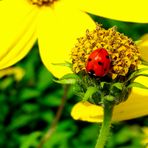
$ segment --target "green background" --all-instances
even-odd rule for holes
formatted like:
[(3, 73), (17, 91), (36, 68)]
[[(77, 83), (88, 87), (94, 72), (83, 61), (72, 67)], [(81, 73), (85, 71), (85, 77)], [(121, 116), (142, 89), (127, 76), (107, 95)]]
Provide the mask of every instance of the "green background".
[[(19, 66), (25, 70), (25, 75), (21, 81), (17, 82), (13, 75), (9, 76), (6, 76), (0, 80), (0, 148), (36, 148), (41, 138), (45, 133), (50, 126), (55, 116), (57, 110), (60, 104), (63, 93), (63, 88), (60, 84), (56, 84), (53, 80), (54, 78), (51, 73), (46, 70), (42, 63), (39, 54), (38, 47), (39, 46), (35, 45), (30, 53), (22, 60), (15, 66)], [(80, 99), (76, 96), (72, 86), (68, 94), (68, 98), (59, 123), (57, 127), (55, 132), (49, 140), (45, 143), (44, 148), (93, 148), (95, 144), (97, 136), (99, 132), (100, 125), (86, 122), (78, 121), (73, 120), (70, 114), (72, 107)], [(148, 126), (148, 117), (142, 117), (134, 120), (120, 122), (116, 124), (112, 125), (112, 132), (109, 136), (108, 141), (106, 148), (142, 148), (145, 147), (141, 145), (141, 141), (143, 137), (142, 127)], [(111, 27), (115, 25), (117, 26), (119, 31), (124, 33), (135, 40), (138, 40), (143, 34), (148, 32), (148, 25), (144, 24), (124, 23), (119, 21), (115, 21), (94, 16), (91, 17), (96, 21), (102, 23), (105, 28)]]

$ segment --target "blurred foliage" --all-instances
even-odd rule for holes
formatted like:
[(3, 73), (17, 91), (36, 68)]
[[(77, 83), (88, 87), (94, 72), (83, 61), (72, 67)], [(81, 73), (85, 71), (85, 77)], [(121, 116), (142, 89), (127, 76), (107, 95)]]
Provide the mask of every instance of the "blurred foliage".
[[(41, 138), (47, 130), (53, 120), (57, 110), (61, 102), (61, 98), (63, 94), (63, 88), (60, 84), (56, 84), (53, 80), (54, 78), (51, 73), (46, 70), (42, 63), (40, 59), (37, 45), (35, 45), (32, 50), (27, 57), (16, 65), (19, 66), (25, 71), (25, 75), (19, 82), (15, 80), (14, 75), (6, 76), (0, 79), (0, 148), (33, 148), (37, 147)], [(72, 107), (79, 99), (74, 94), (73, 88), (71, 86), (68, 96), (68, 100), (65, 107), (61, 118), (56, 131), (48, 142), (44, 146), (44, 148), (93, 148), (95, 144), (98, 132), (99, 132), (99, 127), (97, 124), (87, 123), (88, 122), (75, 121), (71, 118), (70, 113)], [(148, 126), (148, 117), (143, 117), (141, 118), (117, 123), (112, 126), (112, 132), (109, 138), (106, 148), (145, 148), (141, 144), (143, 137), (142, 127)], [(125, 23), (101, 18), (94, 16), (92, 16), (93, 19), (103, 24), (103, 26), (107, 28), (116, 25), (119, 31), (123, 32), (136, 40), (142, 35), (147, 32), (148, 32), (148, 28), (147, 24), (141, 24)]]

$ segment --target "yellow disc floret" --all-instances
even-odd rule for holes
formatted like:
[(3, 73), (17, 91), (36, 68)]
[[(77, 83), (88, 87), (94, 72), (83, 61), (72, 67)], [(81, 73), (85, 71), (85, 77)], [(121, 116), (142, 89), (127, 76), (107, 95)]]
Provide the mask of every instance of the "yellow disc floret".
[(138, 48), (132, 40), (123, 34), (122, 34), (117, 31), (116, 32), (116, 27), (113, 27), (107, 30), (106, 30), (99, 25), (97, 23), (96, 29), (92, 31), (87, 30), (85, 36), (80, 38), (78, 38), (78, 41), (75, 46), (72, 50), (71, 59), (72, 57), (73, 71), (76, 73), (80, 72), (85, 70), (85, 67), (89, 56), (91, 52), (99, 48), (104, 48), (108, 51), (111, 61), (111, 68), (109, 72), (110, 76), (111, 74), (112, 79), (114, 79), (118, 76), (126, 76), (126, 75), (129, 71), (130, 70), (135, 70), (140, 62), (140, 54), (138, 50)]

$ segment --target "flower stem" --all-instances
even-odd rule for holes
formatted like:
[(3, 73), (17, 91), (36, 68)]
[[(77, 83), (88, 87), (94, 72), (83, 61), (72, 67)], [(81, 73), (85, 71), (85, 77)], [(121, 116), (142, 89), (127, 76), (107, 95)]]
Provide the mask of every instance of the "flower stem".
[(44, 144), (48, 141), (53, 134), (56, 129), (58, 122), (62, 114), (63, 109), (65, 105), (67, 99), (67, 95), (69, 87), (69, 85), (65, 85), (64, 88), (64, 92), (63, 96), (61, 100), (61, 103), (58, 109), (55, 117), (52, 123), (51, 124), (51, 125), (48, 130), (42, 138), (37, 148), (42, 148)]
[(111, 105), (108, 103), (104, 103), (104, 116), (102, 125), (99, 136), (98, 137), (97, 142), (95, 148), (104, 148), (105, 144), (107, 140), (107, 138), (109, 134), (111, 123), (112, 114), (113, 110), (113, 105)]

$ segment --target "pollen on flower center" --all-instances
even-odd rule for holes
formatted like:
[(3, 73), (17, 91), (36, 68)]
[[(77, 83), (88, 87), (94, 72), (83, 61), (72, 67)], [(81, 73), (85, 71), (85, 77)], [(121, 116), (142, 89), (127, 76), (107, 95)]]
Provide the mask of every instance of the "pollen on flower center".
[(97, 25), (96, 29), (92, 31), (86, 31), (86, 35), (83, 37), (79, 38), (77, 43), (73, 49), (72, 50), (71, 59), (72, 57), (73, 71), (76, 73), (87, 70), (86, 69), (86, 65), (89, 55), (95, 50), (99, 48), (103, 48), (106, 49), (109, 54), (109, 56), (111, 60), (111, 67), (109, 73), (111, 75), (112, 79), (114, 79), (119, 76), (126, 76), (130, 70), (136, 70), (138, 65), (140, 62), (140, 54), (138, 50), (138, 48), (132, 40), (123, 34), (122, 34), (115, 30), (117, 29), (114, 27), (107, 30), (101, 27), (101, 25)]
[(58, 0), (29, 0), (32, 4), (40, 6), (47, 5), (48, 6), (52, 4)]

